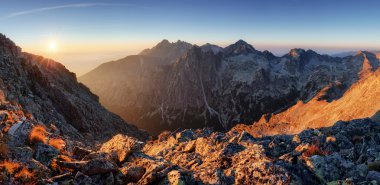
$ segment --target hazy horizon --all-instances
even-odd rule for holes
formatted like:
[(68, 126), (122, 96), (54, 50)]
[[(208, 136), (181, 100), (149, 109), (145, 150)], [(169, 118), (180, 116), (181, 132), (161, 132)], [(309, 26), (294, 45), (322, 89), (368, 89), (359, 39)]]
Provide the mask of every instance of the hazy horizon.
[(239, 3), (227, 1), (195, 1), (189, 2), (167, 1), (81, 1), (48, 1), (42, 0), (32, 1), (15, 1), (1, 2), (0, 13), (0, 32), (10, 38), (25, 51), (51, 58), (62, 63), (70, 70), (80, 76), (102, 63), (122, 58), (126, 56), (136, 54), (144, 49), (152, 47), (162, 40), (167, 39), (171, 42), (182, 40), (193, 44), (202, 45), (206, 43), (212, 43), (223, 47), (242, 39), (253, 45), (257, 50), (268, 50), (278, 55), (284, 54), (292, 48), (312, 49), (322, 54), (332, 54), (341, 52), (361, 50), (380, 50), (380, 38), (375, 30), (380, 30), (376, 22), (380, 14), (376, 9), (380, 3), (372, 0), (363, 2), (355, 1), (330, 1), (324, 0), (316, 2), (308, 0), (304, 1), (296, 0), (243, 1)]

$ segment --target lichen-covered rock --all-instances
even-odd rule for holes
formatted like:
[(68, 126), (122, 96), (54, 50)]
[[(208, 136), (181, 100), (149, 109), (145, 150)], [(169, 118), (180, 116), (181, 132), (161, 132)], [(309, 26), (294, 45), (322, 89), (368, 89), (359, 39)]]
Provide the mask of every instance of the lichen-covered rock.
[(125, 182), (127, 183), (132, 182), (138, 182), (142, 177), (145, 173), (146, 171), (144, 167), (140, 166), (128, 166), (120, 169), (120, 171), (124, 174), (125, 178)]
[(132, 152), (140, 150), (143, 146), (144, 143), (137, 140), (137, 139), (123, 135), (119, 134), (113, 137), (113, 138), (102, 145), (99, 151), (102, 152), (110, 154), (115, 160), (115, 161), (120, 163), (126, 160), (126, 159)]

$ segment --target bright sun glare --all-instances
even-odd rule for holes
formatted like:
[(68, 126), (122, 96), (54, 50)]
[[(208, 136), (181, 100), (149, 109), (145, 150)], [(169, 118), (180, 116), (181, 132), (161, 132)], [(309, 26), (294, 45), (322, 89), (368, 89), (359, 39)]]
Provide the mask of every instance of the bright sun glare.
[(49, 43), (49, 50), (51, 51), (55, 51), (57, 47), (56, 43), (53, 41)]

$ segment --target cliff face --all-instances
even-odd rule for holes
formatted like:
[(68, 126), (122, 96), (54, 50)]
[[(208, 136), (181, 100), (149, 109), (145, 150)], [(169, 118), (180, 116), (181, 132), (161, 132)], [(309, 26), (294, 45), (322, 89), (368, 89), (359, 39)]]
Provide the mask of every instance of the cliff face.
[(81, 139), (89, 137), (98, 140), (103, 140), (117, 133), (123, 133), (143, 139), (147, 137), (146, 133), (140, 131), (134, 126), (130, 125), (117, 116), (109, 112), (99, 104), (97, 96), (91, 93), (87, 87), (77, 82), (75, 74), (70, 72), (62, 65), (49, 59), (27, 53), (23, 53), (20, 48), (4, 36), (0, 34), (0, 89), (3, 101), (18, 102), (27, 112), (32, 114), (38, 121), (47, 125), (53, 124), (57, 127), (66, 135), (74, 138)]
[[(367, 72), (378, 68), (377, 60), (372, 55), (366, 58), (362, 55), (343, 58), (332, 57), (325, 55), (320, 55), (311, 50), (293, 49), (287, 54), (281, 57), (277, 57), (267, 51), (262, 52), (241, 40), (225, 48), (209, 44), (200, 47), (194, 46), (189, 49), (187, 43), (171, 43), (163, 41), (152, 49), (144, 51), (144, 55), (130, 56), (114, 62), (106, 63), (78, 79), (88, 86), (95, 94), (99, 95), (102, 104), (128, 121), (155, 134), (167, 129), (172, 130), (179, 128), (199, 128), (207, 126), (222, 130), (230, 128), (239, 123), (249, 124), (260, 119), (263, 115), (280, 112), (294, 105), (297, 101), (308, 102), (324, 88), (330, 86), (329, 90), (320, 99), (330, 102), (341, 97), (345, 91), (363, 75)], [(170, 52), (165, 54), (167, 47), (179, 52), (175, 56)], [(161, 58), (157, 53), (162, 54)]]

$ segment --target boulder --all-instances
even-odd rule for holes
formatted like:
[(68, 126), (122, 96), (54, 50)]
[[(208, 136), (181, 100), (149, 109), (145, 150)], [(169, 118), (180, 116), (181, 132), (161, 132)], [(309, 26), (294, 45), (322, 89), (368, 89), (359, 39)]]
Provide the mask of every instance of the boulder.
[(81, 172), (85, 174), (90, 176), (92, 175), (109, 173), (110, 172), (114, 172), (118, 170), (117, 166), (115, 164), (108, 160), (104, 159), (94, 159), (89, 161), (82, 167)]
[(185, 146), (183, 150), (185, 152), (194, 152), (195, 150), (196, 144), (196, 140), (192, 140), (188, 142)]
[(74, 178), (74, 183), (77, 185), (92, 185), (93, 183), (92, 179), (88, 176), (80, 172), (77, 172), (77, 173)]
[(113, 138), (102, 145), (99, 151), (102, 152), (110, 154), (115, 161), (119, 163), (123, 163), (132, 152), (140, 150), (143, 147), (144, 143), (137, 140), (137, 139), (120, 134), (117, 135), (113, 137)]
[(12, 147), (11, 150), (12, 158), (19, 161), (24, 162), (31, 160), (33, 157), (33, 150), (29, 147)]
[(38, 161), (45, 165), (45, 166), (49, 166), (54, 158), (56, 158), (60, 153), (57, 149), (49, 145), (42, 143), (38, 143), (35, 148), (34, 158)]
[(91, 150), (88, 150), (84, 148), (77, 146), (76, 145), (73, 149), (73, 155), (75, 155), (78, 159), (82, 159), (83, 158), (87, 155), (91, 153)]
[(125, 178), (125, 182), (127, 183), (132, 182), (138, 182), (142, 177), (145, 173), (145, 168), (141, 166), (133, 166), (129, 167), (124, 167), (119, 170), (124, 174)]
[(12, 128), (14, 128), (14, 131), (12, 131), (11, 140), (9, 145), (12, 146), (16, 146), (14, 147), (21, 146), (21, 147), (23, 146), (27, 143), (29, 135), (30, 132), (33, 126), (31, 123), (27, 122), (24, 122), (20, 124), (16, 123), (18, 124)]
[(380, 172), (376, 171), (369, 171), (366, 177), (367, 180), (370, 181), (376, 181), (378, 185), (379, 183), (380, 185)]
[(188, 129), (185, 130), (180, 132), (179, 131), (176, 135), (176, 140), (180, 142), (184, 142), (195, 139), (195, 135), (193, 131), (194, 130)]
[(342, 179), (347, 178), (347, 174), (355, 168), (355, 164), (342, 158), (338, 153), (335, 153), (329, 156), (323, 156), (315, 155), (311, 157), (307, 160), (306, 164), (313, 173), (320, 181), (325, 183)]

